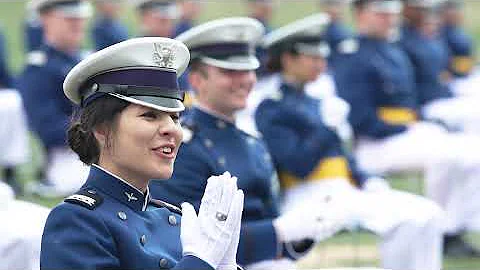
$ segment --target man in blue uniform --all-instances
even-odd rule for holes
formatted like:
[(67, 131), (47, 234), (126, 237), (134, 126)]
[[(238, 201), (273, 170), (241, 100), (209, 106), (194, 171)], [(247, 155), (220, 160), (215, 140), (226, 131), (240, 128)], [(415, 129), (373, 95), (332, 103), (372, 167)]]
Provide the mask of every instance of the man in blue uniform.
[(239, 263), (250, 269), (290, 269), (294, 267), (291, 259), (296, 259), (309, 250), (314, 241), (319, 241), (333, 234), (339, 227), (341, 220), (336, 220), (331, 217), (325, 203), (321, 203), (312, 209), (308, 203), (298, 208), (279, 216), (278, 209), (278, 179), (269, 155), (262, 141), (248, 135), (235, 127), (235, 113), (246, 105), (246, 99), (256, 80), (254, 71), (259, 65), (258, 59), (253, 55), (252, 49), (261, 36), (264, 30), (260, 22), (250, 18), (227, 18), (210, 22), (197, 26), (177, 37), (189, 47), (193, 58), (190, 65), (189, 79), (197, 95), (197, 104), (183, 119), (184, 133), (184, 141), (176, 161), (174, 174), (170, 180), (153, 182), (150, 187), (152, 196), (175, 204), (186, 200), (198, 208), (200, 204), (202, 192), (206, 186), (205, 176), (227, 170), (239, 178), (238, 185), (245, 193), (245, 203), (238, 255)]
[(7, 60), (6, 55), (7, 57), (6, 41), (1, 28), (0, 30), (0, 88), (7, 88), (12, 86), (12, 81), (8, 67), (7, 62)]
[(46, 177), (49, 182), (45, 184), (41, 183), (37, 186), (34, 186), (32, 191), (46, 196), (60, 196), (69, 194), (80, 187), (84, 178), (88, 172), (88, 168), (84, 166), (66, 145), (66, 131), (73, 108), (67, 99), (62, 95), (61, 86), (64, 79), (71, 68), (81, 60), (80, 47), (84, 39), (86, 24), (86, 19), (91, 15), (91, 8), (87, 1), (38, 0), (33, 2), (36, 10), (41, 16), (44, 29), (44, 37), (45, 43), (40, 50), (29, 53), (27, 57), (27, 65), (17, 81), (17, 87), (22, 96), (31, 130), (37, 135), (45, 148), (47, 156)]
[(449, 52), (450, 61), (449, 62), (449, 71), (456, 77), (463, 77), (468, 75), (471, 73), (475, 63), (474, 54), (474, 44), (471, 36), (469, 36), (463, 28), (463, 9), (464, 3), (460, 0), (449, 0), (444, 3), (443, 9), (442, 34), (443, 38), (447, 45)]
[(424, 171), (426, 194), (447, 211), (446, 229), (448, 233), (457, 233), (465, 228), (478, 228), (480, 213), (480, 204), (476, 198), (479, 191), (479, 173), (477, 169), (480, 161), (478, 137), (459, 133), (455, 134), (448, 133), (442, 126), (420, 120), (415, 89), (415, 81), (412, 67), (408, 57), (396, 44), (391, 42), (397, 31), (401, 2), (391, 0), (377, 1), (371, 0), (355, 0), (355, 19), (359, 45), (357, 52), (342, 55), (336, 66), (335, 75), (338, 93), (352, 106), (349, 121), (353, 128), (356, 140), (356, 157), (361, 167), (372, 173), (383, 174), (389, 172), (411, 170)]
[(27, 53), (31, 51), (38, 50), (43, 43), (43, 28), (40, 16), (35, 9), (35, 0), (31, 0), (27, 3), (26, 12), (26, 18), (23, 25), (24, 31), (24, 48)]
[[(262, 23), (265, 28), (266, 34), (272, 30), (271, 23), (272, 14), (275, 8), (274, 4), (272, 0), (247, 0), (247, 4), (248, 16), (252, 18), (256, 19)], [(267, 56), (265, 50), (260, 46), (256, 46), (256, 55), (260, 62), (260, 67), (256, 71), (257, 77), (262, 77), (268, 75), (268, 72), (265, 65), (267, 60), (266, 58)]]
[(139, 36), (173, 37), (175, 28), (175, 21), (179, 16), (179, 12), (177, 7), (175, 1), (171, 0), (135, 0), (135, 6), (138, 14), (140, 31)]
[(197, 19), (201, 12), (203, 3), (198, 0), (182, 0), (178, 2), (180, 14), (180, 18), (176, 24), (175, 28), (175, 32), (174, 36), (177, 36), (193, 27), (196, 19)]
[(415, 89), (420, 107), (423, 117), (444, 123), (448, 128), (466, 131), (480, 133), (480, 109), (478, 105), (478, 98), (462, 97), (454, 94), (449, 84), (451, 75), (448, 71), (449, 67), (449, 56), (448, 49), (440, 34), (440, 26), (441, 20), (440, 15), (441, 1), (434, 1), (406, 0), (405, 10), (404, 11), (405, 23), (402, 29), (399, 43), (408, 56), (413, 65), (415, 80)]
[(390, 189), (384, 179), (367, 174), (360, 169), (353, 158), (349, 158), (342, 141), (342, 130), (347, 121), (348, 110), (345, 109), (345, 102), (337, 97), (327, 97), (320, 100), (309, 97), (305, 92), (305, 84), (312, 81), (326, 69), (327, 43), (319, 38), (327, 23), (321, 19), (323, 14), (315, 14), (277, 29), (266, 35), (262, 42), (269, 52), (269, 65), (275, 73), (269, 78), (270, 84), (264, 89), (272, 92), (259, 104), (255, 114), (255, 119), (258, 129), (266, 142), (274, 160), (285, 195), (285, 208), (289, 209), (307, 200), (312, 205), (326, 198), (342, 202), (341, 206), (334, 204), (329, 206), (332, 211), (346, 216), (348, 224), (361, 227), (382, 236), (381, 253), (382, 266), (388, 269), (441, 269), (442, 210), (432, 202), (415, 195)]
[(94, 24), (91, 30), (91, 36), (95, 46), (95, 50), (100, 50), (114, 44), (125, 40), (129, 37), (127, 28), (117, 18), (121, 10), (122, 1), (114, 0), (96, 0), (95, 3), (96, 12), (96, 16)]
[(328, 43), (330, 48), (333, 48), (328, 58), (328, 62), (329, 66), (333, 66), (334, 62), (331, 58), (335, 56), (335, 52), (338, 50), (347, 50), (354, 46), (351, 42), (355, 42), (352, 38), (353, 34), (351, 30), (347, 27), (345, 23), (343, 14), (350, 1), (348, 0), (321, 0), (321, 6), (322, 12), (328, 14), (330, 18), (330, 22), (326, 28), (323, 34), (323, 39)]

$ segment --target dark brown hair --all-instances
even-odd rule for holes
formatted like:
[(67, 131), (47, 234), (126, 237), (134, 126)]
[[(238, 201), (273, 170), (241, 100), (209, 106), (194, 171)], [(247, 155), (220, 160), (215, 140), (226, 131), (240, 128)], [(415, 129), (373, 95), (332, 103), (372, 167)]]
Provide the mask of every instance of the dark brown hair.
[(98, 163), (100, 152), (99, 144), (94, 135), (94, 129), (100, 125), (105, 125), (108, 131), (107, 140), (111, 130), (114, 130), (117, 117), (130, 103), (121, 99), (108, 95), (100, 97), (88, 104), (83, 108), (75, 112), (67, 134), (68, 143), (72, 150), (77, 153), (81, 161), (89, 166), (94, 163)]

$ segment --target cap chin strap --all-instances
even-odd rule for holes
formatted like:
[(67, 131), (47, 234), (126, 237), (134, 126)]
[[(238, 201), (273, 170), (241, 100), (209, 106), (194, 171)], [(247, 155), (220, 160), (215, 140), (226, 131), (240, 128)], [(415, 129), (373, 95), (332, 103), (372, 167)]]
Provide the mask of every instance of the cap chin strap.
[(85, 105), (85, 101), (90, 97), (95, 94), (102, 93), (112, 93), (127, 97), (132, 96), (149, 96), (166, 98), (179, 100), (183, 102), (185, 93), (176, 89), (169, 89), (156, 87), (140, 86), (123, 85), (105, 84), (100, 84), (94, 83), (86, 92), (82, 93), (81, 97), (81, 101), (80, 105), (83, 107)]

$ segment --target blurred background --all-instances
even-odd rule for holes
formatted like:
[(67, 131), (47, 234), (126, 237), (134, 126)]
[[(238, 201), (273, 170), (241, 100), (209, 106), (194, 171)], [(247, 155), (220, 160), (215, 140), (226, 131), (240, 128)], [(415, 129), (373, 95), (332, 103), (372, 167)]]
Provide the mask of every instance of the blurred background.
[[(323, 267), (348, 266), (367, 266), (378, 265), (379, 254), (376, 246), (378, 238), (367, 232), (345, 232), (318, 246), (316, 251), (300, 261), (300, 267), (307, 269)], [(24, 43), (24, 24), (27, 16), (26, 1), (16, 0), (0, 0), (0, 27), (5, 37), (8, 67), (12, 75), (17, 75), (25, 64), (26, 51)], [(275, 0), (274, 5), (274, 11), (272, 15), (271, 27), (274, 28), (303, 17), (321, 11), (317, 0)], [(247, 6), (245, 0), (226, 0), (220, 1), (200, 0), (203, 4), (202, 11), (194, 23), (201, 23), (212, 19), (224, 17), (247, 15)], [(480, 42), (480, 0), (466, 0), (465, 5), (465, 28), (475, 41), (476, 53)], [(35, 173), (43, 162), (44, 156), (37, 140), (32, 135), (31, 142), (33, 153), (32, 158), (29, 163), (20, 167), (17, 172), (18, 178), (25, 184), (36, 179)], [(389, 180), (394, 187), (401, 189), (419, 193), (423, 190), (422, 175), (413, 173), (398, 175), (390, 175)], [(127, 26), (130, 36), (138, 36), (140, 32), (133, 7), (126, 1), (120, 17), (121, 21)], [(443, 269), (480, 269), (480, 259), (455, 259), (446, 257)], [(50, 199), (29, 195), (22, 195), (20, 198), (52, 207), (62, 199)], [(471, 243), (480, 247), (480, 235), (470, 234), (468, 238)], [(94, 50), (89, 34), (83, 45), (85, 50)], [(346, 19), (350, 24), (350, 15), (348, 11)]]

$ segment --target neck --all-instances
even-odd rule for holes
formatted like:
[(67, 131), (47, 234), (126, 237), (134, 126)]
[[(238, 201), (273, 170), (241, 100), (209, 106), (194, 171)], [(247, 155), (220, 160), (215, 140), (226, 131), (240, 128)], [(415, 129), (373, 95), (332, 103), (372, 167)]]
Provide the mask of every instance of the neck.
[(305, 82), (292, 74), (287, 72), (283, 72), (282, 74), (283, 80), (284, 82), (293, 86), (297, 89), (299, 90), (303, 90), (304, 86), (307, 82)]
[(148, 185), (149, 181), (148, 177), (144, 177), (140, 175), (135, 175), (131, 172), (129, 172), (120, 168), (114, 163), (104, 158), (100, 157), (99, 166), (117, 178), (126, 183), (132, 186), (144, 194), (147, 190)]

